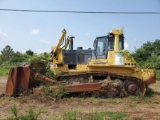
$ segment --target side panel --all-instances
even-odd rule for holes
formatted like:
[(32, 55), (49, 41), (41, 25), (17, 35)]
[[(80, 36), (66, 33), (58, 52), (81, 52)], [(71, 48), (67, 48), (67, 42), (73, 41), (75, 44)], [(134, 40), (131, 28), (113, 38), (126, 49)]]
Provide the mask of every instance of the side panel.
[(77, 56), (77, 51), (75, 50), (63, 50), (63, 64), (77, 64), (78, 61)]
[(73, 65), (82, 64), (87, 64), (88, 60), (92, 58), (92, 51), (90, 50), (63, 50), (63, 64)]

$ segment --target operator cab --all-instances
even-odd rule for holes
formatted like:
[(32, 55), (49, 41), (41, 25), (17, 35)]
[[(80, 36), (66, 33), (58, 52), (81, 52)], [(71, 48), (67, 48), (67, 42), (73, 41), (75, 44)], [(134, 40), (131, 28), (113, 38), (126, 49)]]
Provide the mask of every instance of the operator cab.
[[(106, 36), (102, 36), (98, 37), (97, 36), (94, 42), (94, 51), (96, 58), (101, 59), (106, 59), (107, 57), (108, 50), (109, 51), (113, 51), (114, 49), (114, 35), (110, 33)], [(119, 50), (123, 50), (124, 48), (124, 35), (122, 34), (120, 35), (119, 36)]]

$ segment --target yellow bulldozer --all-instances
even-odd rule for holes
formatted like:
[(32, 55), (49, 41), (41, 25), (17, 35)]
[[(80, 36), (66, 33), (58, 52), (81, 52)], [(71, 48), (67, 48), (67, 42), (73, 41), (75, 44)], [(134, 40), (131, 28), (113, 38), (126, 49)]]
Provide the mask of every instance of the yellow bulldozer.
[[(73, 45), (74, 37), (69, 35), (66, 39), (66, 31), (64, 28), (56, 46), (53, 46), (51, 52), (50, 65), (50, 69), (54, 74), (54, 78), (50, 78), (45, 76), (38, 73), (33, 73), (30, 67), (20, 67), (12, 68), (9, 75), (6, 88), (6, 95), (13, 95), (18, 94), (23, 91), (30, 91), (30, 89), (33, 89), (33, 85), (29, 85), (33, 83), (33, 75), (35, 80), (46, 83), (52, 83), (52, 87), (53, 91), (58, 89), (58, 85), (63, 85), (64, 91), (74, 93), (80, 92), (81, 93), (86, 92), (90, 92), (114, 96), (140, 95), (140, 94), (145, 95), (146, 90), (149, 85), (156, 82), (156, 75), (153, 69), (142, 69), (138, 67), (135, 61), (128, 51), (124, 50), (124, 40), (123, 29), (113, 29), (105, 36), (96, 37), (93, 44), (94, 49), (83, 49), (83, 47), (77, 47), (77, 50), (73, 49)], [(32, 79), (30, 78), (32, 74)], [(34, 91), (31, 92), (34, 93)]]

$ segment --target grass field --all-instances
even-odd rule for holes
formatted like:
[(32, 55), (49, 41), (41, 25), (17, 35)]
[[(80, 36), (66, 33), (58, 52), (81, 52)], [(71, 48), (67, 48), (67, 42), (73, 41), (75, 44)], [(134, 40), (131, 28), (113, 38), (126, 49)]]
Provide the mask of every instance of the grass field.
[[(14, 98), (14, 97), (1, 96), (0, 99), (0, 111), (4, 111), (0, 114), (0, 119), (15, 118), (15, 109), (12, 109), (14, 104), (16, 106), (17, 116), (18, 117), (26, 117), (24, 118), (32, 117), (36, 117), (36, 114), (39, 120), (115, 120), (119, 119), (130, 120), (144, 120), (148, 119), (152, 120), (159, 119), (160, 109), (159, 104), (160, 106), (160, 82), (158, 81), (157, 83), (150, 86), (148, 91), (145, 97), (141, 96), (133, 96), (122, 98), (97, 98), (93, 96), (89, 97), (69, 97), (61, 99), (57, 99), (49, 97), (50, 96), (40, 95), (36, 95), (22, 96)], [(7, 77), (0, 77), (0, 94), (4, 93), (5, 89), (6, 81)]]
[[(0, 111), (4, 111), (0, 114), (0, 119), (17, 119), (23, 118), (26, 119), (32, 119), (37, 117), (40, 120), (111, 120), (119, 120), (117, 119), (126, 120), (133, 120), (160, 119), (159, 115), (160, 113), (160, 107), (159, 109), (160, 101), (160, 70), (155, 70), (156, 72), (157, 83), (150, 86), (150, 87), (145, 97), (139, 96), (133, 96), (125, 98), (97, 98), (93, 96), (94, 97), (72, 97), (55, 100), (55, 99), (48, 96), (42, 95), (36, 95), (22, 96), (15, 98), (14, 97), (0, 96)], [(4, 93), (5, 91), (6, 82), (7, 78), (10, 68), (10, 66), (1, 66), (0, 69), (0, 94)]]

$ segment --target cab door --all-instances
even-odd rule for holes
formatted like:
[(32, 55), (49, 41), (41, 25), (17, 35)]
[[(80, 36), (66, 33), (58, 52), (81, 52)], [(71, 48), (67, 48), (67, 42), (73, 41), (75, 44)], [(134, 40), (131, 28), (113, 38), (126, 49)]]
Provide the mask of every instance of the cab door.
[(108, 46), (107, 48), (108, 44), (108, 41), (107, 36), (103, 36), (105, 37), (97, 37), (94, 44), (95, 50), (95, 54), (96, 58), (101, 59), (106, 59), (106, 54), (108, 51)]

